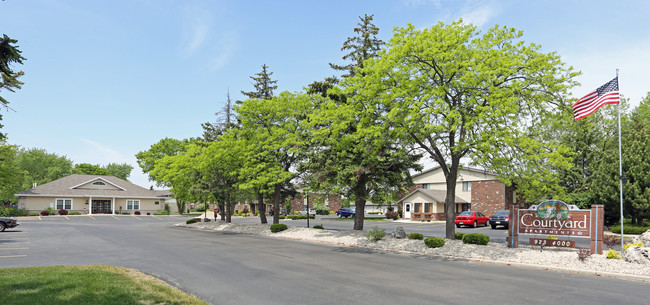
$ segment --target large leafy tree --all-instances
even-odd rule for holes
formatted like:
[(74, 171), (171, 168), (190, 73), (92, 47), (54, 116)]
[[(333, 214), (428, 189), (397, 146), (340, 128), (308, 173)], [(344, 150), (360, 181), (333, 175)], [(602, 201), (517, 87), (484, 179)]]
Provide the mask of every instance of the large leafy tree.
[(73, 162), (65, 156), (60, 156), (53, 153), (49, 153), (44, 149), (31, 148), (33, 149), (20, 149), (16, 160), (19, 170), (24, 173), (24, 178), (20, 191), (32, 188), (34, 184), (39, 185), (53, 181), (71, 174), (73, 169)]
[[(25, 73), (22, 71), (13, 71), (10, 65), (17, 64), (22, 64), (22, 61), (26, 59), (21, 55), (22, 51), (19, 50), (16, 44), (17, 40), (9, 38), (5, 33), (0, 40), (0, 91), (7, 90), (14, 93), (16, 89), (20, 89), (23, 83), (17, 79)], [(8, 108), (9, 101), (1, 95), (0, 97), (0, 105), (6, 108)], [(0, 133), (0, 140), (4, 139), (5, 135)], [(2, 119), (2, 115), (0, 115), (0, 120)]]
[(20, 170), (17, 160), (19, 155), (18, 148), (14, 145), (8, 145), (4, 142), (0, 142), (0, 204), (6, 204), (15, 203), (16, 201), (14, 194), (22, 190), (24, 172)]
[(125, 163), (117, 164), (119, 163), (110, 163), (104, 167), (110, 174), (112, 176), (114, 176), (124, 180), (128, 180), (128, 178), (130, 175), (133, 168), (134, 167), (129, 164)]
[(151, 146), (148, 150), (140, 152), (136, 154), (137, 163), (141, 168), (144, 173), (149, 175), (149, 179), (156, 182), (160, 186), (167, 186), (163, 180), (154, 173), (152, 172), (158, 162), (166, 156), (174, 156), (187, 150), (188, 145), (198, 141), (198, 139), (189, 139), (179, 140), (171, 138), (165, 138)]
[[(241, 126), (239, 130), (233, 131), (238, 133), (238, 142), (243, 160), (239, 175), (243, 180), (240, 185), (241, 189), (257, 191), (261, 202), (263, 194), (273, 197), (274, 211), (279, 211), (281, 202), (292, 190), (292, 180), (296, 177), (295, 168), (300, 161), (308, 140), (308, 131), (303, 124), (309, 113), (321, 97), (312, 97), (305, 95), (283, 92), (279, 96), (266, 100), (248, 99), (236, 108)], [(273, 223), (279, 223), (279, 213), (274, 213)], [(263, 206), (260, 206), (260, 215), (264, 213)]]
[(565, 155), (568, 150), (552, 141), (541, 140), (546, 118), (566, 116), (565, 97), (575, 74), (565, 67), (557, 54), (540, 52), (540, 46), (533, 44), (526, 45), (520, 38), (524, 33), (511, 28), (495, 26), (482, 35), (474, 26), (459, 21), (451, 24), (439, 23), (427, 29), (417, 30), (411, 25), (396, 29), (385, 51), (380, 51), (378, 58), (367, 60), (359, 74), (343, 81), (347, 92), (356, 92), (351, 98), (361, 103), (363, 109), (376, 109), (383, 112), (381, 119), (371, 123), (394, 126), (395, 135), (424, 152), (440, 166), (445, 176), (447, 192), (445, 202), (446, 224), (446, 237), (453, 240), (455, 231), (454, 220), (456, 209), (456, 183), (462, 159), (466, 158), (497, 172), (508, 185), (520, 174), (534, 174), (535, 179), (520, 179), (521, 182), (550, 180), (557, 174), (548, 170), (548, 165), (569, 166)]
[(72, 171), (73, 174), (95, 175), (103, 175), (110, 176), (111, 174), (107, 169), (102, 167), (99, 165), (95, 165), (87, 163), (81, 163), (75, 165)]

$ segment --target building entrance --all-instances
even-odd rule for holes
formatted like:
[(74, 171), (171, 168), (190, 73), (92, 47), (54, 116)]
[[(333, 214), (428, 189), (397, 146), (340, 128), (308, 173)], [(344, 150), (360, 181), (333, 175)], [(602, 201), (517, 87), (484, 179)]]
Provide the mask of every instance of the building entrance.
[(110, 214), (112, 213), (111, 204), (111, 200), (93, 200), (92, 203), (92, 213), (95, 214)]

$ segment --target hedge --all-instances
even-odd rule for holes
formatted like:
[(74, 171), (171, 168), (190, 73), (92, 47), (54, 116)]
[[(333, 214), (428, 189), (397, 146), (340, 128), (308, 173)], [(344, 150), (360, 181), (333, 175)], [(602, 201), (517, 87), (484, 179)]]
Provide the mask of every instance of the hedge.
[(489, 236), (483, 234), (477, 233), (472, 233), (470, 234), (465, 234), (462, 239), (462, 240), (464, 244), (468, 244), (487, 245), (489, 242)]
[[(636, 226), (628, 225), (624, 225), (624, 233), (627, 234), (642, 234), (649, 230), (650, 230), (650, 227), (645, 226), (645, 227)], [(621, 233), (621, 229), (620, 224), (610, 227), (611, 232), (614, 233), (619, 234)]]
[(271, 232), (276, 233), (288, 229), (288, 226), (285, 224), (272, 224), (270, 227)]
[(443, 238), (435, 237), (430, 237), (425, 239), (424, 238), (424, 242), (428, 248), (438, 248), (444, 246), (445, 242)]
[(414, 239), (423, 240), (424, 238), (423, 234), (419, 233), (410, 233), (408, 236), (409, 239)]

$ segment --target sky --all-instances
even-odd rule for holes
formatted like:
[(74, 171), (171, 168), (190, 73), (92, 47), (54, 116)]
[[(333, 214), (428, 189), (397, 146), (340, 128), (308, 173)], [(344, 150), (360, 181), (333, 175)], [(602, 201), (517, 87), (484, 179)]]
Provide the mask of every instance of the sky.
[(645, 72), (650, 71), (650, 1), (552, 0), (520, 1), (405, 0), (341, 1), (154, 0), (104, 1), (69, 0), (0, 0), (0, 33), (18, 40), (18, 46), (26, 60), (13, 69), (25, 71), (23, 88), (12, 93), (5, 90), (0, 92), (10, 103), (11, 110), (1, 110), (3, 127), (0, 131), (8, 135), (8, 143), (27, 148), (38, 148), (69, 158), (76, 164), (128, 163), (134, 167), (129, 180), (143, 187), (154, 185), (137, 165), (135, 154), (166, 137), (181, 139), (202, 136), (201, 123), (216, 121), (215, 113), (223, 107), (228, 91), (232, 100), (245, 100), (240, 91), (253, 91), (253, 82), (249, 77), (261, 71), (261, 65), (267, 64), (278, 86), (276, 94), (283, 91), (300, 92), (310, 83), (340, 73), (331, 69), (327, 63), (343, 64), (341, 46), (348, 37), (353, 36), (360, 16), (372, 14), (382, 40), (389, 41), (395, 27), (403, 27), (410, 23), (421, 30), (441, 22), (450, 23), (461, 18), (484, 32), (495, 25), (511, 27), (524, 31), (523, 41), (541, 45), (543, 52), (556, 52), (567, 65), (583, 73), (576, 79), (581, 84), (572, 90), (573, 97), (579, 98), (614, 78), (620, 68), (619, 84), (621, 93), (635, 107), (650, 90)]

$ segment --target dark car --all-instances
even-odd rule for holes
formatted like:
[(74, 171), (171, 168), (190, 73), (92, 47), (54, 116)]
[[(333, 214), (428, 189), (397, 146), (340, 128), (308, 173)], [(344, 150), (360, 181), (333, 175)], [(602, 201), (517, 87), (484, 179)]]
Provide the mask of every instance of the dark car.
[(501, 210), (497, 211), (490, 217), (489, 222), (491, 226), (492, 229), (496, 229), (497, 226), (500, 225), (504, 226), (504, 228), (508, 229), (509, 225), (509, 215), (510, 211), (506, 210)]
[(0, 217), (0, 232), (4, 231), (7, 228), (14, 228), (20, 224), (17, 223), (17, 219), (13, 218), (5, 217)]
[(476, 211), (464, 211), (455, 217), (455, 223), (457, 228), (459, 228), (463, 225), (467, 226), (471, 226), (475, 228), (479, 225), (483, 225), (487, 226), (488, 222), (488, 217), (480, 212)]
[(335, 212), (337, 214), (339, 218), (343, 217), (347, 218), (351, 216), (354, 217), (355, 217), (355, 210), (351, 208), (341, 208)]

